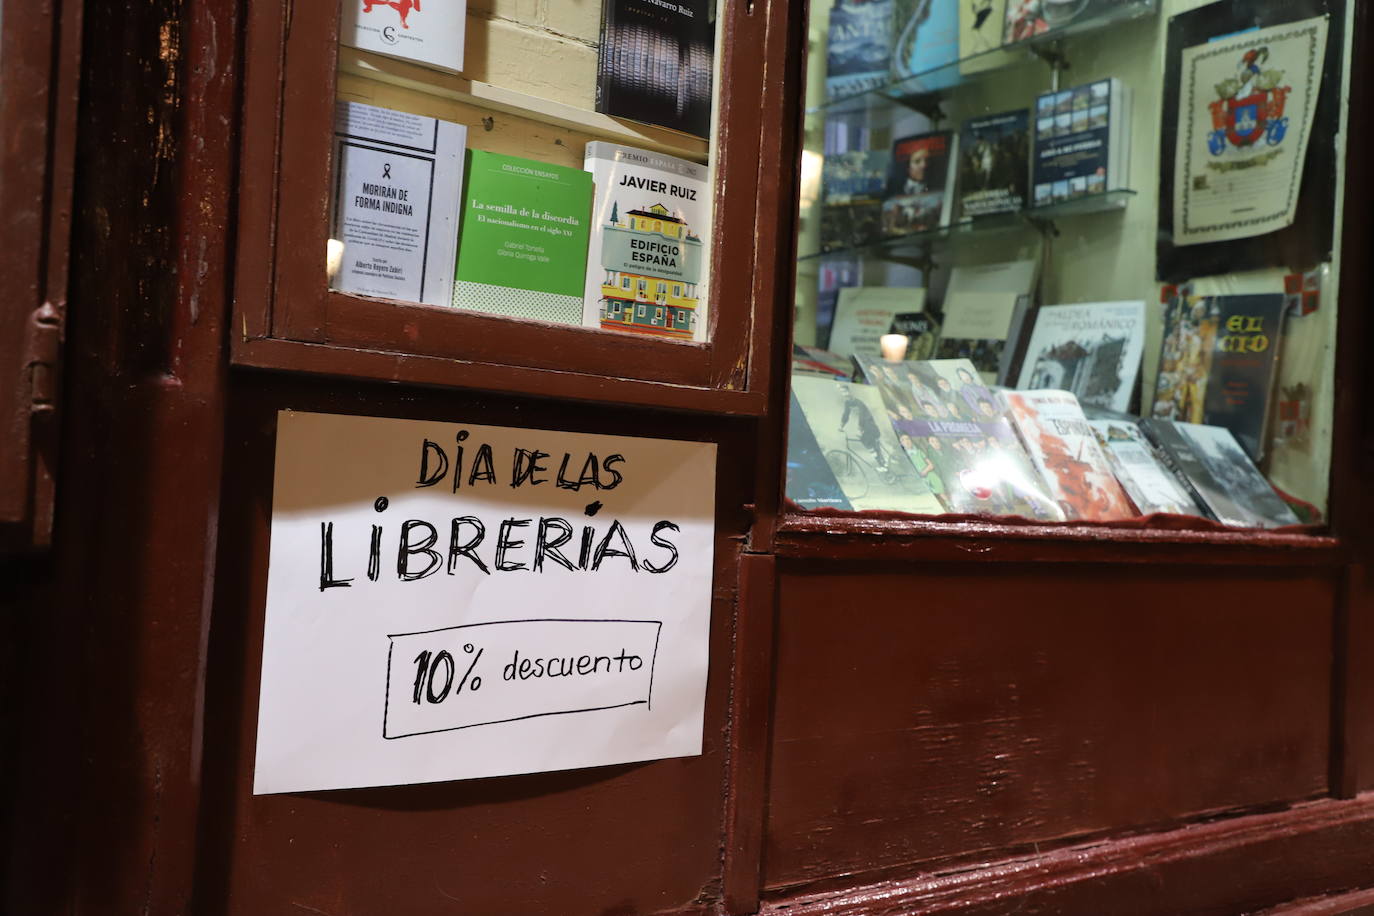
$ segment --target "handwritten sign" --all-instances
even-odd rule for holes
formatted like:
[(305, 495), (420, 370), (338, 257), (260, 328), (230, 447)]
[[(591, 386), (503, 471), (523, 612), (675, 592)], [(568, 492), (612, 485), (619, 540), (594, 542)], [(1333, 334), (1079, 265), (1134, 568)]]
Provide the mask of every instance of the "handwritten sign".
[(279, 417), (254, 790), (257, 794), (414, 783), (545, 771), (699, 754), (701, 747), (712, 571), (715, 446), (711, 444), (284, 411)]

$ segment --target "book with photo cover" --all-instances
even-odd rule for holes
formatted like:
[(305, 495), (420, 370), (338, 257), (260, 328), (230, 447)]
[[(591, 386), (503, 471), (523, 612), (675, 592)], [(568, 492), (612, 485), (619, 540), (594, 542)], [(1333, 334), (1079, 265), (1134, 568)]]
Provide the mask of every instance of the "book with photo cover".
[(1004, 384), (1011, 351), (1009, 344), (1016, 328), (1025, 320), (1029, 305), (1029, 297), (1008, 292), (970, 292), (946, 295), (944, 322), (935, 358), (944, 359), (966, 358), (973, 362), (985, 384)]
[(1116, 477), (1141, 515), (1160, 513), (1195, 516), (1204, 514), (1189, 493), (1160, 459), (1134, 419), (1128, 417), (1119, 419), (1088, 419), (1112, 466)]
[(1141, 428), (1179, 480), (1187, 486), (1194, 498), (1210, 517), (1224, 524), (1241, 527), (1269, 528), (1298, 524), (1299, 520), (1255, 466), (1230, 431), (1222, 427), (1150, 418), (1141, 421)]
[(590, 172), (486, 151), (468, 151), (463, 215), (452, 296), (452, 306), (494, 314), (566, 324), (581, 324), (593, 188)]
[(1253, 461), (1264, 460), (1267, 441), (1266, 435), (1277, 376), (1277, 365), (1286, 312), (1285, 296), (1281, 293), (1205, 296), (1193, 295), (1186, 287), (1165, 304), (1164, 332), (1151, 417), (1229, 428)]
[(886, 416), (881, 395), (873, 386), (809, 376), (792, 376), (793, 391), (808, 426), (845, 497), (854, 509), (883, 509), (921, 514), (939, 514), (941, 506), (898, 443)]
[(595, 140), (587, 144), (583, 168), (592, 174), (595, 190), (583, 305), (583, 325), (683, 340), (703, 339), (707, 321), (707, 266), (709, 262), (710, 195), (706, 166), (672, 156)]
[(894, 317), (888, 333), (907, 335), (909, 343), (905, 359), (913, 361), (927, 360), (934, 357), (940, 331), (940, 323), (931, 315), (923, 310), (899, 313)]
[(1146, 316), (1144, 301), (1129, 301), (1047, 306), (1038, 310), (1015, 386), (1018, 390), (1057, 389), (1072, 392), (1084, 407), (1106, 408), (1122, 412), (1128, 411), (1138, 381), (1145, 337)]
[(889, 77), (893, 21), (893, 0), (834, 0), (829, 17), (825, 88), (828, 101), (832, 101), (860, 94), (886, 84)]
[(339, 41), (344, 45), (412, 62), (443, 71), (458, 73), (464, 69), (466, 0), (451, 0), (426, 4), (422, 10), (420, 0), (343, 0), (340, 10)]
[(851, 507), (807, 422), (794, 390), (790, 398), (787, 459), (786, 464), (785, 494), (787, 498), (805, 509), (828, 508), (847, 510)]
[(1037, 96), (1035, 107), (1031, 153), (1031, 206), (1045, 206), (1129, 187), (1131, 94), (1129, 87), (1118, 78), (1110, 78)]
[(941, 360), (893, 363), (861, 357), (856, 359), (866, 378), (880, 391), (890, 420), (918, 473), (950, 513), (1012, 515), (1047, 521), (1061, 521), (1065, 517), (1032, 464), (996, 395), (981, 383), (972, 364), (966, 360)]
[(598, 57), (595, 111), (609, 115), (664, 127), (705, 138), (709, 132), (711, 116), (714, 27), (712, 0), (675, 0), (671, 3), (654, 0), (602, 0), (602, 21)]
[(830, 251), (863, 246), (879, 237), (880, 206), (884, 195), (891, 154), (885, 150), (850, 149), (826, 153), (822, 166), (821, 221), (821, 251)]
[(452, 295), (464, 172), (465, 125), (368, 105), (340, 100), (335, 104), (335, 183), (331, 222), (331, 238), (343, 244), (338, 270), (331, 278), (331, 287), (345, 292), (437, 305), (448, 305)]
[(1116, 478), (1112, 466), (1074, 396), (1067, 391), (1041, 390), (1037, 391), (1003, 391), (1001, 396), (1009, 409), (1010, 418), (1033, 462), (1068, 520), (1110, 521), (1134, 517), (1137, 513), (1128, 495)]
[(980, 217), (1019, 212), (1027, 206), (1030, 163), (1029, 110), (1020, 109), (966, 120), (960, 128), (958, 190), (961, 219), (976, 219)]
[(951, 131), (936, 131), (897, 139), (893, 144), (885, 198), (882, 204), (882, 229), (885, 236), (897, 236), (939, 228), (949, 225), (956, 169), (955, 138)]

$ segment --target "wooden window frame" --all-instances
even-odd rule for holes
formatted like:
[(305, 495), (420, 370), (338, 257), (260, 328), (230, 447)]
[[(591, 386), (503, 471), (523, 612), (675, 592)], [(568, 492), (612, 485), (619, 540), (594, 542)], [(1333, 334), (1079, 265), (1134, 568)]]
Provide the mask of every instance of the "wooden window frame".
[(716, 180), (708, 341), (687, 343), (355, 296), (329, 290), (324, 266), (328, 226), (338, 25), (338, 0), (265, 0), (248, 7), (243, 147), (231, 359), (240, 366), (433, 385), (445, 385), (729, 414), (763, 414), (771, 370), (766, 350), (778, 288), (768, 255), (779, 247), (779, 171), (781, 132), (768, 126), (785, 117), (781, 81), (767, 73), (764, 62), (781, 54), (787, 17), (786, 0), (725, 0), (721, 10)]

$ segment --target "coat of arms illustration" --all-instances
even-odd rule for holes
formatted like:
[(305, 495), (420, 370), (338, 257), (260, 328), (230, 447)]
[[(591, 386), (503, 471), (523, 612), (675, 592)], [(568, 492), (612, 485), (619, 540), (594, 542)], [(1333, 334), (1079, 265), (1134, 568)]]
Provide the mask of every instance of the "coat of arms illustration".
[(1270, 55), (1267, 46), (1247, 50), (1238, 62), (1236, 74), (1214, 85), (1219, 99), (1208, 103), (1213, 129), (1208, 135), (1208, 150), (1214, 156), (1220, 156), (1231, 150), (1249, 150), (1261, 144), (1276, 148), (1288, 133), (1289, 119), (1284, 113), (1286, 98), (1292, 90), (1291, 86), (1279, 86), (1285, 72), (1280, 69), (1263, 69)]

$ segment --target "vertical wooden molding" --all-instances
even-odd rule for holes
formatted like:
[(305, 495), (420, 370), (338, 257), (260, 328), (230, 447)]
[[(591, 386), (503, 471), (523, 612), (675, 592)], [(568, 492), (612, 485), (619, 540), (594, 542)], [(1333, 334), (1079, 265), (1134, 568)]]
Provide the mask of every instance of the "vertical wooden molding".
[(767, 773), (771, 712), (774, 633), (776, 617), (776, 562), (774, 556), (748, 553), (741, 556), (735, 644), (732, 665), (734, 673), (730, 707), (731, 721), (724, 830), (723, 899), (725, 912), (732, 914), (753, 914), (759, 908), (767, 798)]

